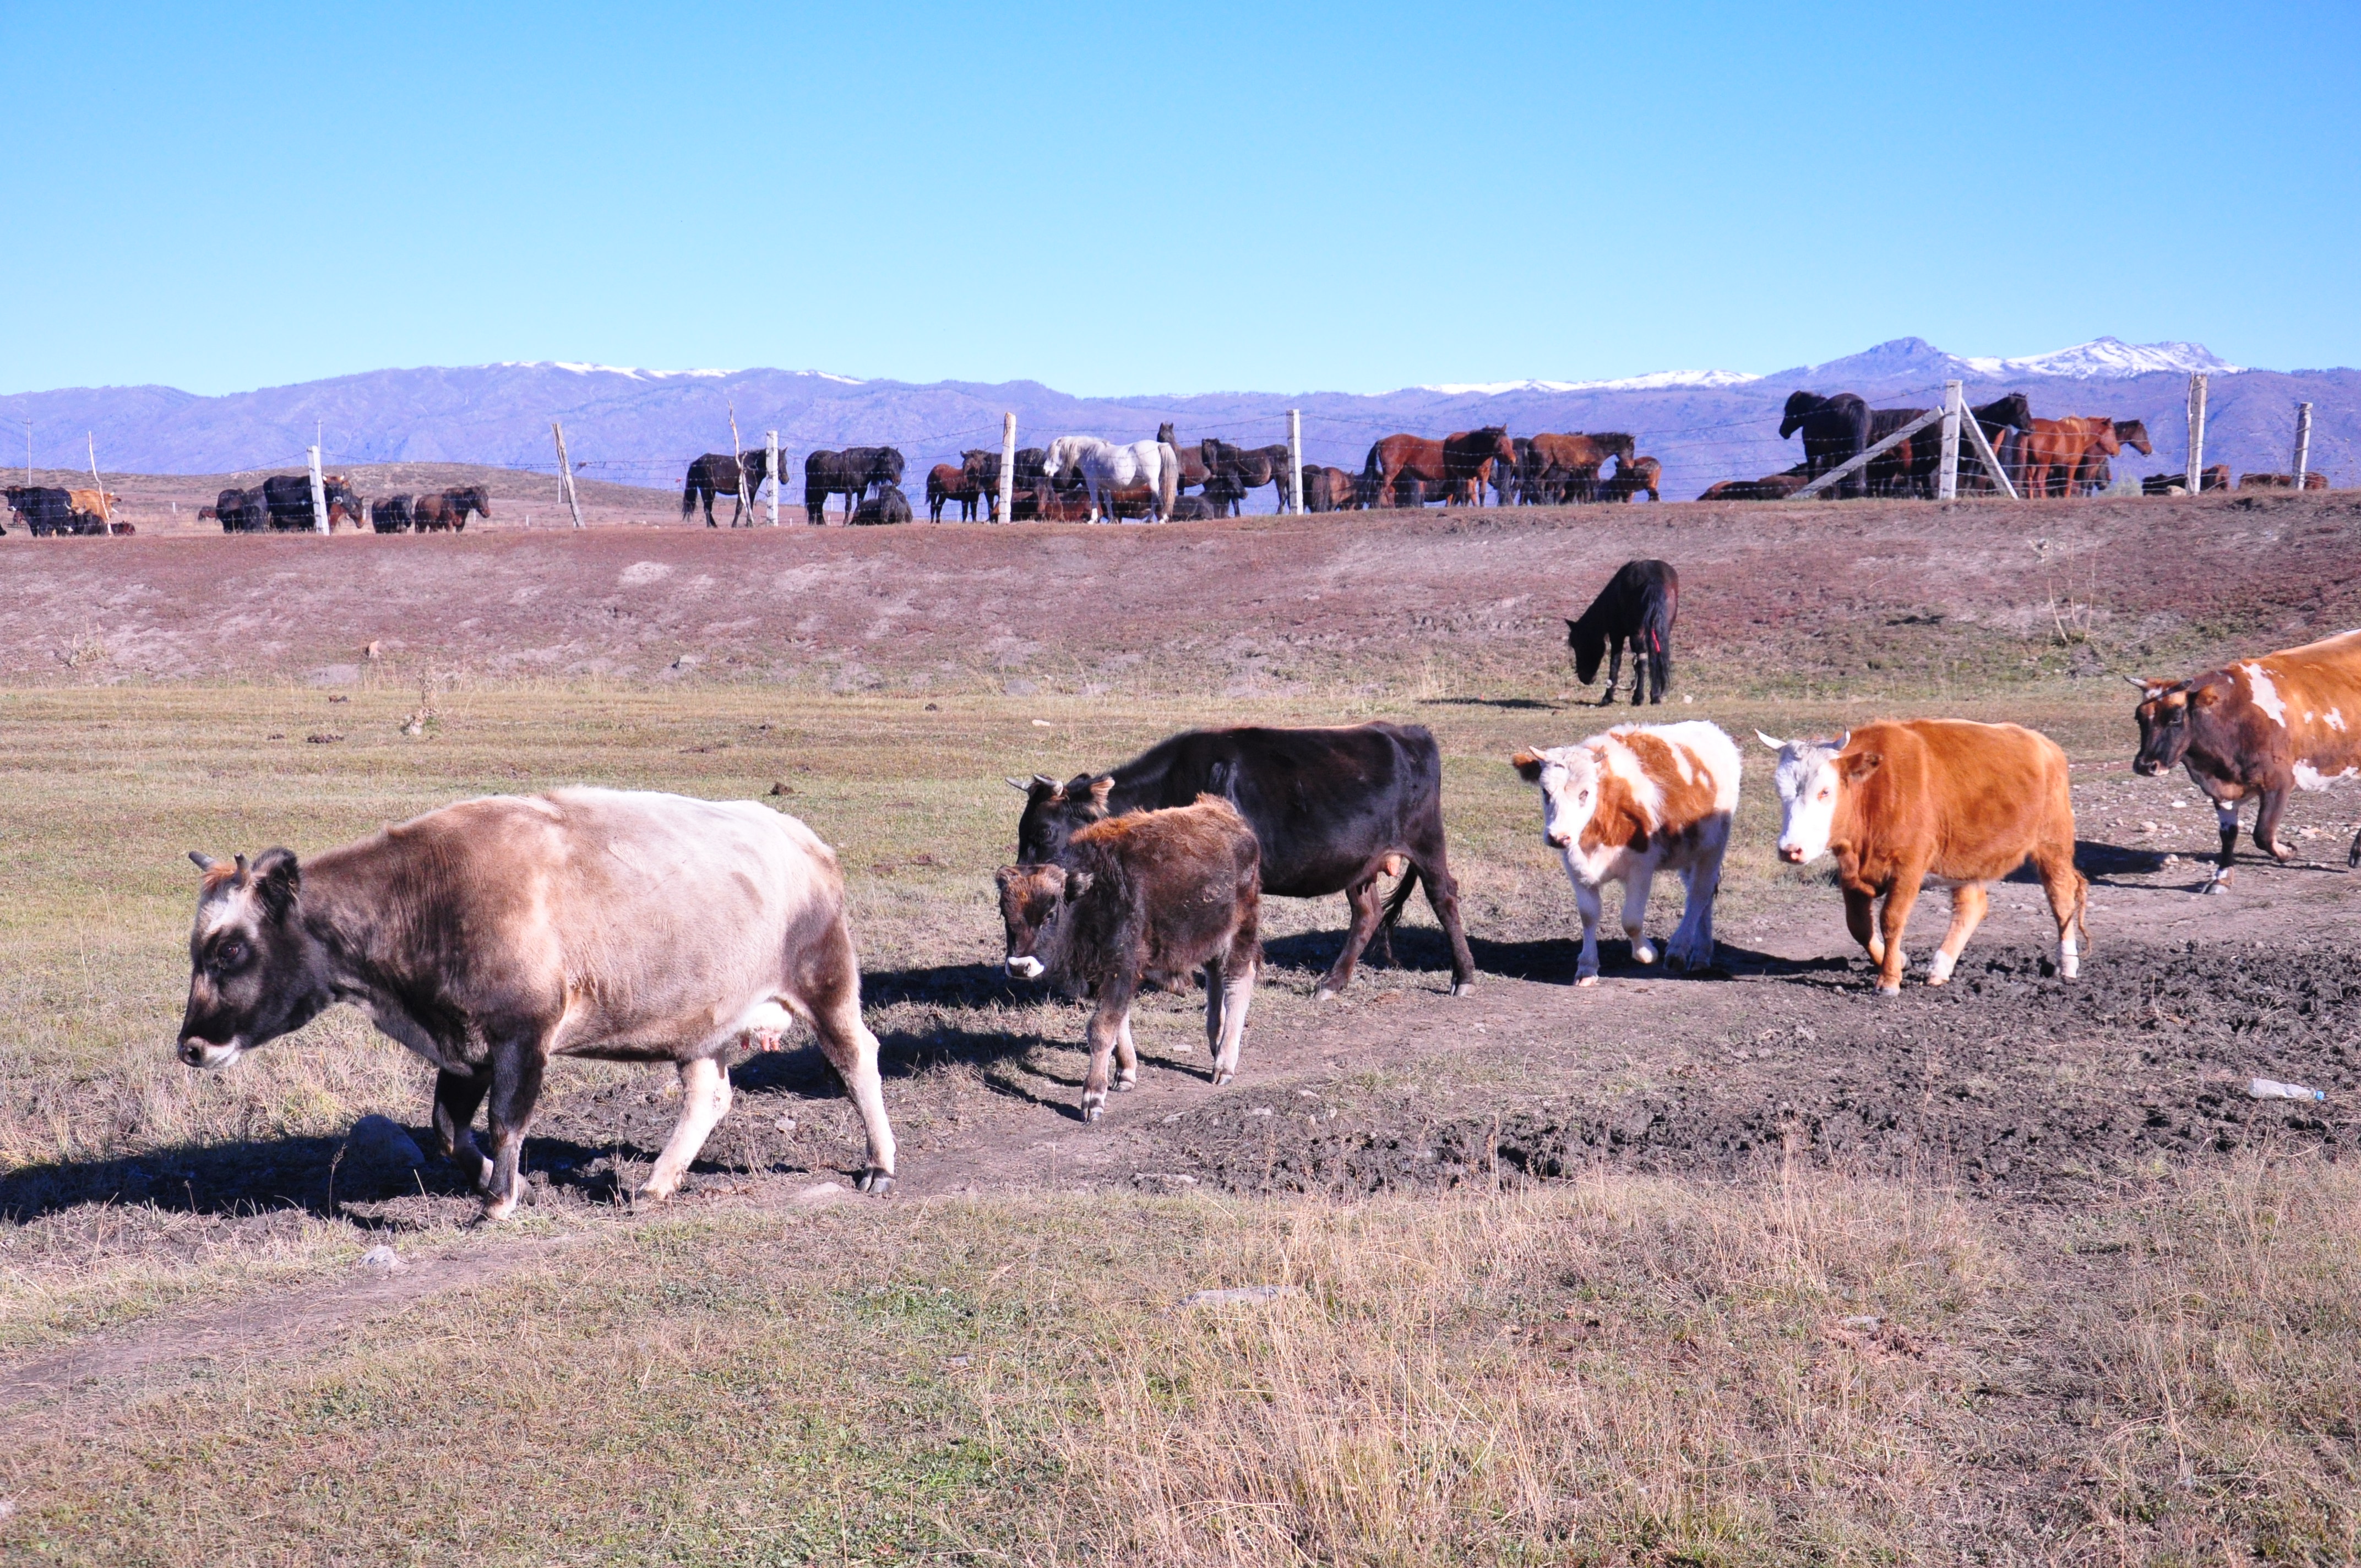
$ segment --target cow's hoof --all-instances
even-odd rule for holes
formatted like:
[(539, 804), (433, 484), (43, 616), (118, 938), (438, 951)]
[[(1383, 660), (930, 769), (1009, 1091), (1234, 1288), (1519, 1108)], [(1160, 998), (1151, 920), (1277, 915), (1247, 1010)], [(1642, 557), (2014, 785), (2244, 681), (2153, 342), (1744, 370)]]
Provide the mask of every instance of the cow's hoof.
[(1098, 1100), (1085, 1099), (1081, 1107), (1082, 1117), (1087, 1123), (1095, 1123), (1104, 1116), (1105, 1107), (1103, 1099)]
[(1600, 978), (1596, 972), (1578, 975), (1576, 983), (1577, 987), (1588, 988), (1598, 986), (1600, 982)]
[(1338, 993), (1338, 990), (1323, 982), (1315, 992), (1315, 1003), (1324, 1003), (1334, 999)]
[(487, 1224), (502, 1223), (512, 1217), (519, 1204), (519, 1198), (514, 1195), (506, 1198), (487, 1201), (483, 1206), (478, 1217), (478, 1223)]
[(1236, 1075), (1233, 1069), (1216, 1069), (1212, 1080), (1213, 1087), (1222, 1087), (1235, 1080)]
[(1116, 1092), (1130, 1092), (1136, 1088), (1137, 1075), (1132, 1073), (1126, 1073), (1119, 1077), (1113, 1087)]
[(1882, 981), (1873, 987), (1876, 995), (1890, 997), (1899, 996), (1902, 987), (1898, 981), (1890, 984)]
[(876, 1196), (882, 1197), (889, 1195), (893, 1190), (895, 1179), (893, 1173), (872, 1168), (865, 1171), (855, 1179), (856, 1190)]
[(2209, 881), (2202, 890), (2202, 894), (2210, 894), (2221, 892), (2228, 888), (2231, 883), (2231, 878), (2225, 874)]
[(1471, 994), (1475, 988), (1475, 981), (1455, 981), (1451, 988), (1450, 994), (1456, 997)]
[(1634, 942), (1632, 946), (1632, 958), (1636, 963), (1645, 966), (1654, 965), (1658, 955), (1653, 945), (1643, 942)]

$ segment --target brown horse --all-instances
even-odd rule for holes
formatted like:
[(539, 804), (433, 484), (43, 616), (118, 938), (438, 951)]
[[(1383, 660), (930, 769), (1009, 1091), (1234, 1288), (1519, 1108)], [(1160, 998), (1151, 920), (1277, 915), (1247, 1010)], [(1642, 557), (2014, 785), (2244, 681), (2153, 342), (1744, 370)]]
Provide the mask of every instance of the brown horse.
[(2021, 494), (2029, 499), (2074, 495), (2077, 479), (2100, 460), (2118, 455), (2122, 448), (2113, 419), (2098, 416), (2080, 416), (2055, 420), (2035, 419), (2020, 443)]
[(1313, 513), (1325, 513), (1356, 510), (1360, 506), (1360, 486), (1357, 477), (1345, 470), (1332, 466), (1307, 465), (1302, 469), (1303, 498), (1307, 510)]
[(1488, 426), (1476, 431), (1454, 433), (1440, 441), (1406, 434), (1390, 435), (1372, 444), (1365, 463), (1363, 479), (1368, 489), (1368, 504), (1382, 507), (1402, 504), (1397, 486), (1403, 477), (1415, 481), (1425, 494), (1439, 488), (1449, 505), (1475, 505), (1479, 499), (1478, 487), (1489, 479), (1496, 464), (1514, 466), (1516, 452), (1503, 426)]
[(1638, 493), (1645, 492), (1653, 502), (1660, 499), (1661, 465), (1657, 459), (1645, 455), (1628, 460), (1619, 458), (1617, 472), (1599, 488), (1602, 500), (1631, 502)]
[(1211, 472), (1201, 445), (1183, 446), (1178, 442), (1172, 422), (1166, 422), (1159, 425), (1156, 438), (1160, 443), (1174, 447), (1180, 459), (1180, 490), (1203, 487)]
[(1610, 455), (1621, 467), (1635, 461), (1634, 437), (1623, 433), (1598, 433), (1587, 434), (1537, 434), (1530, 439), (1524, 465), (1524, 489), (1537, 498), (1563, 501), (1588, 502), (1598, 499), (1598, 473)]
[(1215, 438), (1207, 438), (1199, 443), (1199, 455), (1210, 474), (1230, 479), (1242, 496), (1267, 484), (1274, 487), (1278, 497), (1274, 510), (1285, 510), (1287, 480), (1291, 460), (1291, 449), (1282, 443), (1252, 449), (1233, 445)]
[[(2114, 437), (2119, 448), (2129, 447), (2143, 455), (2153, 455), (2153, 447), (2143, 421), (2138, 420), (2113, 421)], [(2077, 469), (2074, 492), (2083, 495), (2096, 494), (2108, 487), (2103, 477), (2106, 468), (2105, 460), (2086, 451), (2084, 463)]]
[(939, 523), (945, 505), (955, 502), (961, 507), (961, 521), (973, 521), (983, 492), (981, 486), (974, 482), (964, 466), (939, 463), (930, 468), (927, 485), (927, 499), (931, 521)]

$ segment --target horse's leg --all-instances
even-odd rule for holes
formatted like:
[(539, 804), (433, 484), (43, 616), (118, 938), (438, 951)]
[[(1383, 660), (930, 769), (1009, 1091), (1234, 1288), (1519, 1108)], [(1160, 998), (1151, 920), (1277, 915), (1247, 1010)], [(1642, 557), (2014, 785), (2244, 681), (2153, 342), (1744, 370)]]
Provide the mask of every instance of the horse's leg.
[(1620, 632), (1610, 633), (1608, 641), (1609, 667), (1600, 706), (1611, 706), (1615, 700), (1620, 676), (1620, 667), (1623, 655), (1624, 635)]

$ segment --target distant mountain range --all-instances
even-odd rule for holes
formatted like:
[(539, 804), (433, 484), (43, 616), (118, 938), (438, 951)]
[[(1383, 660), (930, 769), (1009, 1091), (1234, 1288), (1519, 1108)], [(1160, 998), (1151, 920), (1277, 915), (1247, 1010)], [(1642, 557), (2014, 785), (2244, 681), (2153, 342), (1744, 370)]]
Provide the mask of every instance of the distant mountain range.
[(570, 455), (591, 477), (671, 488), (697, 453), (729, 449), (733, 406), (742, 444), (757, 447), (774, 428), (790, 455), (859, 443), (895, 444), (917, 474), (969, 447), (997, 447), (1005, 411), (1016, 413), (1021, 445), (1069, 432), (1140, 440), (1169, 420), (1185, 442), (1209, 434), (1252, 445), (1284, 441), (1286, 410), (1302, 411), (1307, 460), (1356, 469), (1374, 438), (1397, 430), (1435, 434), (1498, 422), (1513, 432), (1628, 430), (1664, 464), (1670, 494), (1687, 498), (1716, 479), (1775, 472), (1801, 459), (1797, 444), (1776, 438), (1780, 407), (1791, 389), (1853, 390), (1881, 407), (1935, 407), (1946, 378), (1964, 380), (1974, 401), (2022, 388), (2039, 415), (2103, 414), (2147, 421), (2157, 453), (2119, 465), (2119, 476), (2167, 471), (2184, 462), (2187, 376), (2211, 373), (2207, 457), (2240, 471), (2288, 466), (2297, 402), (2316, 404), (2312, 465), (2344, 484), (2361, 482), (2361, 370), (2268, 371), (2231, 366), (2194, 343), (2128, 345), (2108, 337), (2049, 354), (2012, 359), (1953, 356), (1917, 338), (1900, 338), (1843, 358), (1762, 376), (1725, 370), (1674, 371), (1613, 380), (1433, 385), (1376, 395), (1234, 393), (1082, 399), (1031, 382), (918, 384), (778, 369), (655, 371), (569, 362), (381, 371), (211, 398), (159, 387), (77, 389), (0, 397), (0, 422), (20, 433), (29, 420), (38, 465), (85, 467), (85, 433), (104, 469), (138, 473), (220, 474), (298, 467), (317, 430), (329, 463), (462, 462), (555, 471), (550, 422), (564, 421)]

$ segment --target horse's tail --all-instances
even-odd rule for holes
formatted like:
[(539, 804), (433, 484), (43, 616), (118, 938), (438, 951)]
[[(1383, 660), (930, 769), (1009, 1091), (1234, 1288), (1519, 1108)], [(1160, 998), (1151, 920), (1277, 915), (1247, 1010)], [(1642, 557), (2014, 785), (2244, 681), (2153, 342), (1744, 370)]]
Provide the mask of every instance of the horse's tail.
[(695, 509), (698, 493), (697, 477), (696, 471), (692, 469), (685, 484), (681, 504), (681, 517), (685, 521), (691, 516)]
[(1170, 521), (1176, 504), (1180, 468), (1180, 462), (1177, 447), (1170, 443), (1159, 443), (1159, 515), (1162, 521)]

